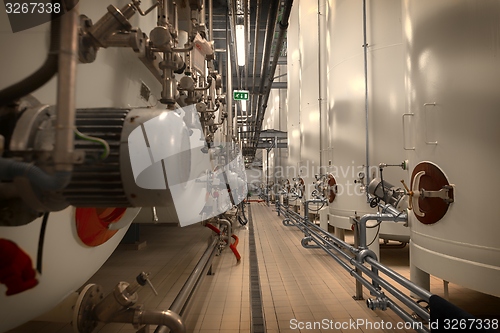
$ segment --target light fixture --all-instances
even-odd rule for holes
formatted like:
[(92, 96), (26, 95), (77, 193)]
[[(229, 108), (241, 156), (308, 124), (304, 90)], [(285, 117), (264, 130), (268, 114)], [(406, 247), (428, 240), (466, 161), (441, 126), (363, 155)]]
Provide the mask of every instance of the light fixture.
[(241, 102), (241, 108), (242, 112), (245, 112), (246, 114), (247, 110), (247, 102), (248, 101), (244, 100), (239, 101)]
[(244, 66), (246, 61), (245, 49), (245, 45), (246, 41), (245, 34), (244, 26), (242, 25), (236, 25), (236, 38), (237, 58), (238, 66)]

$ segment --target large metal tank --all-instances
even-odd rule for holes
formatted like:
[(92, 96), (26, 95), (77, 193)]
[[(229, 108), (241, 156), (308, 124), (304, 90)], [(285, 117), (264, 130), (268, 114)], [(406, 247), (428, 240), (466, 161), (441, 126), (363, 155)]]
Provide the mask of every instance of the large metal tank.
[(300, 66), (299, 37), (299, 13), (296, 6), (293, 6), (290, 17), (290, 23), (287, 32), (287, 94), (287, 115), (288, 151), (288, 156), (286, 164), (286, 172), (285, 177), (291, 181), (293, 177), (297, 177), (297, 167), (301, 157), (301, 152), (300, 117), (300, 96), (299, 92), (300, 88), (299, 82), (300, 74)]
[[(328, 80), (328, 131), (323, 134), (328, 145), (323, 155), (323, 166), (336, 177), (337, 189), (337, 197), (329, 206), (329, 224), (341, 229), (351, 229), (351, 217), (374, 212), (367, 203), (359, 181), (360, 172), (364, 174), (362, 182), (366, 183), (378, 175), (378, 163), (399, 164), (406, 158), (402, 145), (403, 132), (401, 124), (401, 118), (404, 112), (404, 90), (403, 47), (401, 38), (401, 2), (394, 0), (367, 1), (366, 14), (366, 26), (368, 93), (368, 114), (365, 107), (365, 67), (363, 21), (363, 3), (354, 1), (328, 1), (324, 10), (319, 11), (326, 15), (326, 69), (320, 71)], [(400, 223), (383, 222), (379, 233), (390, 239), (408, 240), (409, 230)], [(395, 185), (402, 179), (407, 177), (407, 173), (400, 168), (395, 167), (384, 169), (384, 179)], [(368, 244), (376, 237), (376, 229), (369, 229)], [(368, 172), (365, 165), (370, 165)]]
[[(118, 210), (92, 209), (85, 211), (84, 215), (90, 212), (98, 228), (103, 219), (114, 224), (113, 231), (79, 230), (77, 219), (81, 221), (81, 216), (74, 207), (69, 207), (59, 212), (51, 213), (45, 220), (41, 217), (28, 224), (20, 226), (0, 226), (0, 237), (2, 244), (2, 269), (5, 270), (14, 265), (27, 276), (31, 274), (30, 281), (24, 281), (10, 270), (9, 284), (0, 284), (0, 309), (2, 316), (0, 323), (0, 332), (13, 328), (51, 309), (90, 278), (113, 252), (140, 209), (136, 208)], [(146, 101), (140, 98), (140, 89), (143, 82), (152, 89), (156, 96), (160, 91), (156, 79), (145, 69), (130, 64), (140, 63), (131, 50), (107, 49), (100, 52), (95, 63), (88, 65), (79, 65), (76, 98), (77, 108), (102, 107), (126, 108), (151, 105), (155, 100)], [(35, 71), (43, 62), (48, 51), (48, 39), (50, 22), (21, 32), (12, 33), (5, 11), (0, 11), (0, 43), (4, 47), (0, 54), (1, 71), (0, 82), (0, 90), (19, 81)], [(105, 13), (107, 4), (99, 1), (86, 1), (80, 3), (80, 13), (85, 13), (95, 22)], [(54, 77), (49, 83), (32, 93), (41, 103), (56, 104), (56, 81)], [(156, 20), (152, 19), (149, 24), (145, 18), (133, 17), (131, 23), (153, 28)], [(102, 231), (104, 237), (98, 246), (90, 238), (98, 238)], [(17, 256), (14, 262), (4, 261), (14, 252)], [(119, 5), (126, 4), (122, 0)], [(6, 220), (10, 217), (3, 215)]]
[(300, 114), (299, 119), (299, 123), (301, 142), (301, 152), (298, 171), (298, 175), (304, 180), (305, 190), (305, 199), (311, 199), (311, 192), (314, 190), (315, 174), (319, 173), (320, 153), (320, 127), (319, 125), (320, 117), (318, 101), (319, 95), (318, 46), (317, 33), (319, 28), (318, 23), (317, 0), (302, 0), (295, 5), (293, 9), (298, 11), (298, 17), (299, 33), (298, 46), (300, 58), (299, 95)]
[[(440, 220), (422, 222), (413, 212), (410, 217), (412, 280), (428, 288), (428, 274), (485, 293), (500, 296), (500, 247), (496, 189), (500, 187), (500, 179), (498, 175), (500, 134), (498, 130), (500, 97), (498, 90), (500, 86), (500, 2), (493, 0), (476, 1), (472, 0), (411, 0), (404, 3), (403, 20), (404, 31), (407, 113), (412, 114), (405, 117), (404, 125), (415, 141), (407, 147), (415, 149), (409, 151), (410, 171), (422, 162), (430, 162), (441, 170), (449, 183), (454, 184), (454, 201)], [(433, 206), (427, 208), (427, 213), (432, 212)]]
[[(0, 277), (0, 311), (2, 315), (0, 322), (0, 332), (13, 328), (51, 309), (90, 278), (113, 252), (141, 208), (125, 208), (132, 205), (141, 206), (146, 204), (134, 203), (130, 199), (148, 199), (137, 192), (133, 193), (125, 188), (129, 186), (137, 188), (134, 177), (124, 181), (121, 176), (132, 173), (127, 146), (127, 135), (143, 123), (161, 114), (163, 110), (151, 117), (146, 114), (162, 108), (153, 96), (160, 96), (161, 85), (132, 50), (125, 48), (99, 49), (95, 63), (78, 65), (76, 88), (77, 125), (82, 132), (97, 128), (100, 134), (110, 141), (110, 157), (99, 171), (98, 163), (83, 163), (75, 166), (72, 182), (63, 194), (70, 204), (88, 206), (83, 210), (72, 206), (57, 212), (50, 213), (47, 218), (32, 218), (24, 225), (10, 225), (4, 221), (18, 221), (17, 214), (22, 215), (22, 209), (14, 210), (2, 200), (0, 215)], [(0, 11), (0, 44), (4, 47), (0, 53), (1, 72), (0, 79), (0, 90), (19, 81), (35, 71), (43, 63), (48, 51), (49, 23), (13, 34), (5, 11)], [(80, 2), (79, 11), (95, 22), (107, 12), (108, 3), (96, 0)], [(56, 79), (54, 78), (32, 94), (39, 102), (51, 105), (56, 103)], [(130, 19), (131, 24), (149, 32), (156, 24), (156, 14), (143, 17), (138, 14)], [(180, 147), (183, 136), (171, 131), (163, 131), (172, 135), (168, 143)], [(146, 100), (140, 96), (143, 85), (150, 88), (152, 97)], [(129, 194), (128, 203), (115, 201), (124, 198), (115, 191), (121, 188)], [(171, 113), (165, 118), (179, 118), (177, 129), (182, 130), (183, 122), (181, 117)], [(163, 200), (173, 210), (173, 199)], [(113, 5), (122, 6), (129, 2), (120, 0)], [(111, 207), (124, 207), (115, 209), (103, 205), (103, 200)], [(84, 115), (92, 112), (91, 120)], [(77, 149), (89, 149), (80, 147), (76, 139)], [(31, 126), (42, 131), (43, 127)], [(94, 202), (100, 208), (92, 208)]]

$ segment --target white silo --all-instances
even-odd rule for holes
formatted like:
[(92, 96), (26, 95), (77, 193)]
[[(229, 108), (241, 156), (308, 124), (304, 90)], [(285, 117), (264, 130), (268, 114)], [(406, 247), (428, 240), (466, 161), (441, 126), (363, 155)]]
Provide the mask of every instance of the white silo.
[(429, 286), (428, 274), (473, 289), (500, 297), (500, 243), (499, 238), (500, 226), (495, 208), (497, 204), (495, 190), (500, 187), (500, 179), (498, 175), (500, 132), (498, 131), (500, 98), (500, 2), (493, 0), (474, 1), (460, 0), (416, 0), (404, 2), (404, 30), (407, 114), (403, 126), (414, 138), (414, 150), (409, 150), (410, 170), (419, 167), (413, 173), (414, 179), (420, 169), (425, 171), (415, 189), (438, 190), (448, 183), (454, 184), (453, 194), (454, 202), (450, 204), (444, 203), (445, 208), (439, 216), (432, 216), (443, 204), (443, 199), (415, 198), (414, 203), (418, 203), (424, 216), (410, 215), (412, 280), (424, 286)]

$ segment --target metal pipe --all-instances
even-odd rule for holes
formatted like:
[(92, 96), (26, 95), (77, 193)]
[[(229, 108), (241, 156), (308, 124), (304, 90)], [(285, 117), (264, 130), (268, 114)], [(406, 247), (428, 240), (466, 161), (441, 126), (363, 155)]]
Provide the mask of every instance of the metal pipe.
[[(312, 199), (310, 200), (306, 200), (304, 203), (304, 218), (308, 221), (309, 221), (308, 217), (309, 209), (309, 204), (313, 203), (322, 203), (324, 207), (325, 202), (326, 203), (325, 199)], [(321, 206), (320, 208), (322, 208)]]
[(228, 241), (228, 246), (230, 243), (230, 241), (232, 233), (232, 225), (230, 221), (226, 219), (218, 219), (218, 222), (221, 224), (226, 226)]
[(212, 41), (214, 40), (213, 35), (213, 0), (208, 0), (209, 20), (209, 37), (210, 41)]
[(376, 267), (379, 271), (386, 275), (396, 282), (408, 289), (422, 299), (428, 302), (432, 294), (428, 291), (421, 287), (412, 283), (412, 282), (396, 272), (390, 269), (383, 265), (378, 261), (371, 258), (366, 258), (366, 262), (367, 262), (371, 265)]
[(321, 33), (321, 16), (320, 7), (321, 9), (320, 2), (323, 0), (317, 0), (318, 24), (318, 37), (317, 41), (318, 45), (318, 102), (319, 124), (319, 135), (320, 141), (319, 139), (320, 161), (320, 166), (323, 166), (323, 109), (322, 105), (323, 99), (323, 86), (321, 77), (322, 75), (322, 66), (323, 60), (322, 62), (323, 57), (322, 46), (323, 37)]
[[(292, 8), (293, 0), (288, 0), (285, 4), (282, 17), (279, 23), (280, 33), (279, 31), (278, 39), (270, 71), (268, 77), (268, 84), (265, 88), (265, 93), (264, 90), (264, 83), (267, 75), (267, 71), (261, 71), (261, 84), (260, 89), (263, 94), (261, 102), (258, 106), (258, 110), (257, 114), (255, 138), (254, 146), (256, 147), (260, 137), (260, 132), (262, 123), (265, 113), (267, 106), (267, 102), (269, 98), (275, 71), (281, 51), (283, 44), (284, 37), (289, 24), (288, 22)], [(268, 37), (266, 34), (266, 42)], [(269, 62), (269, 58), (267, 58), (267, 62)], [(274, 26), (273, 28), (273, 35), (274, 33)]]
[(232, 81), (232, 72), (230, 42), (230, 33), (226, 23), (226, 38), (227, 42), (226, 51), (226, 66), (227, 66), (226, 70), (227, 90), (226, 94), (227, 120), (227, 125), (226, 142), (230, 142), (233, 137), (233, 126), (232, 128), (233, 120), (233, 111), (232, 88), (233, 90)]
[(136, 8), (133, 4), (128, 4), (119, 9), (112, 5), (107, 6), (108, 12), (103, 16), (93, 25), (88, 30), (88, 34), (93, 37), (93, 43), (98, 47), (107, 47), (107, 39), (113, 34), (121, 30), (129, 31), (132, 27), (128, 20), (136, 13)]
[(169, 310), (179, 313), (184, 307), (186, 302), (190, 295), (193, 288), (201, 275), (204, 267), (208, 264), (215, 253), (216, 247), (219, 241), (219, 237), (214, 237), (209, 247), (205, 251), (186, 282), (170, 307)]
[[(157, 13), (159, 14), (159, 23), (158, 25), (162, 26), (167, 27), (169, 22), (168, 20), (169, 18), (169, 14), (168, 9), (169, 11), (168, 5), (169, 7), (169, 2), (165, 0), (162, 0), (161, 12)], [(161, 14), (161, 18), (160, 16)]]
[(273, 1), (269, 10), (267, 19), (266, 28), (266, 33), (264, 41), (264, 51), (263, 58), (261, 64), (259, 93), (264, 94), (265, 79), (266, 80), (269, 67), (268, 66), (270, 59), (272, 45), (274, 38), (275, 27), (277, 22), (278, 15), (279, 1)]
[(366, 226), (367, 222), (372, 220), (376, 220), (380, 222), (384, 221), (401, 222), (406, 222), (408, 218), (407, 213), (402, 212), (396, 215), (390, 213), (386, 213), (366, 214), (358, 221), (360, 229), (359, 231), (360, 239), (360, 243), (359, 248), (367, 248), (366, 241)]
[(371, 273), (374, 273), (369, 269), (360, 263), (355, 263), (356, 267), (371, 278), (375, 282), (380, 285), (388, 292), (394, 296), (399, 300), (405, 305), (414, 311), (422, 318), (428, 322), (430, 318), (429, 313), (428, 313), (422, 308), (414, 302), (407, 296), (386, 281), (379, 276)]
[[(186, 307), (188, 301), (189, 301), (204, 275), (203, 274), (210, 265), (213, 258), (216, 252), (217, 246), (219, 242), (219, 237), (214, 237), (212, 241), (205, 251), (178, 294), (168, 310), (182, 315)], [(164, 325), (160, 325), (155, 329), (154, 333), (164, 333), (168, 332), (168, 327)]]
[[(427, 321), (430, 319), (429, 314), (405, 295), (379, 276), (373, 269), (371, 270), (364, 266), (361, 262), (355, 261), (352, 259), (339, 249), (333, 246), (329, 247), (324, 244), (329, 242), (313, 231), (309, 229), (310, 233), (308, 239), (314, 241), (318, 246), (324, 250), (353, 275), (358, 275), (357, 281), (361, 282), (364, 286), (370, 285), (370, 289), (374, 295), (380, 294), (377, 287), (379, 284), (391, 294), (401, 301), (404, 304), (417, 313), (422, 318)], [(375, 283), (369, 284), (358, 272), (354, 271), (357, 274), (353, 274), (353, 269), (349, 266), (329, 249), (334, 249), (345, 258), (349, 260), (350, 258), (350, 263), (358, 270), (370, 277)], [(401, 284), (412, 292), (415, 289), (419, 289), (407, 284)], [(374, 262), (378, 262), (368, 256), (367, 261)], [(386, 274), (390, 277), (398, 273), (392, 272), (395, 274)], [(391, 270), (385, 267), (384, 267), (384, 272)], [(383, 266), (379, 264), (374, 267), (377, 268)], [(303, 243), (305, 239), (302, 239), (301, 243), (305, 247)], [(374, 293), (373, 291), (378, 291)]]
[(245, 42), (244, 46), (245, 58), (244, 75), (245, 85), (244, 89), (248, 89), (248, 65), (247, 67), (249, 56), (248, 51), (249, 29), (248, 22), (249, 24), (249, 18), (248, 20), (249, 12), (249, 2), (248, 0), (244, 0), (244, 28)]
[[(350, 275), (354, 277), (362, 283), (372, 294), (377, 295), (381, 295), (380, 290), (379, 290), (373, 286), (370, 282), (365, 279), (360, 275), (351, 267), (343, 261), (332, 252), (328, 247), (324, 245), (322, 239), (321, 241), (313, 237), (312, 236), (312, 240), (321, 248), (335, 260), (345, 269), (349, 271)], [(345, 254), (344, 253), (340, 251), (339, 253)], [(333, 248), (338, 251), (340, 250), (338, 249)], [(352, 259), (351, 262), (352, 264)]]
[[(284, 215), (296, 221), (300, 230), (303, 226), (308, 229), (309, 236), (308, 240), (312, 240), (321, 248), (334, 259), (363, 285), (369, 289), (372, 295), (379, 297), (381, 301), (386, 303), (395, 313), (406, 321), (415, 323), (416, 321), (397, 305), (387, 298), (380, 290), (378, 285), (380, 285), (423, 319), (429, 323), (430, 317), (428, 312), (377, 274), (379, 270), (394, 281), (428, 302), (431, 293), (413, 284), (408, 280), (397, 273), (379, 263), (376, 259), (371, 257), (369, 251), (365, 248), (360, 251), (347, 244), (344, 246), (352, 252), (357, 254), (355, 258), (351, 258), (339, 247), (334, 245), (343, 244), (343, 242), (314, 224), (292, 211), (283, 209)], [(384, 212), (391, 212), (392, 214), (384, 213), (390, 216), (391, 220), (400, 218), (404, 218), (405, 213), (394, 214), (395, 209), (389, 205), (382, 205), (384, 208)], [(340, 256), (349, 261), (355, 268), (354, 270), (336, 254), (331, 251), (335, 250)], [(372, 279), (372, 283), (363, 278), (362, 273)], [(365, 261), (372, 266), (371, 270), (363, 264)], [(324, 237), (313, 229), (311, 227), (328, 236), (328, 238)], [(418, 332), (428, 332), (427, 328), (423, 328)], [(371, 214), (377, 217), (385, 215), (384, 214)], [(364, 219), (368, 220), (368, 216)]]
[(132, 323), (140, 326), (145, 325), (161, 325), (164, 327), (168, 327), (172, 333), (185, 333), (186, 329), (181, 317), (176, 313), (170, 310), (165, 311), (157, 310), (142, 310), (134, 308), (130, 308), (126, 310), (114, 313), (108, 322), (123, 323)]
[(59, 55), (57, 93), (56, 120), (56, 127), (54, 153), (54, 161), (56, 171), (71, 171), (73, 167), (74, 137), (75, 121), (75, 102), (76, 96), (75, 92), (76, 76), (76, 67), (78, 59), (78, 33), (79, 19), (78, 4), (74, 2), (74, 8), (61, 17), (60, 49)]
[[(418, 321), (417, 321), (413, 318), (405, 311), (403, 309), (393, 302), (389, 300), (387, 303), (388, 308), (389, 308), (393, 311), (401, 318), (406, 322), (410, 322), (415, 324), (411, 326), (418, 332), (422, 333), (426, 333), (430, 332), (423, 324), (422, 322)], [(420, 325), (415, 327), (417, 327), (418, 328), (414, 328), (417, 323)]]
[[(228, 8), (231, 8), (231, 15), (229, 23), (230, 29), (229, 28), (230, 39), (229, 37), (230, 42), (229, 47), (231, 47), (232, 51), (233, 52), (235, 61), (233, 62), (236, 64), (235, 66), (237, 78), (237, 86), (241, 85), (240, 84), (240, 75), (237, 63), (237, 58), (236, 35), (236, 17), (237, 13), (236, 2), (238, 0), (229, 0), (228, 3)], [(230, 61), (228, 58), (228, 68), (232, 66)]]
[[(255, 22), (254, 45), (253, 69), (252, 80), (252, 86), (251, 105), (249, 106), (250, 112), (249, 115), (247, 111), (247, 117), (253, 117), (254, 113), (253, 110), (258, 108), (259, 105), (255, 106), (257, 97), (256, 92), (256, 73), (257, 57), (257, 53), (259, 41), (260, 18), (261, 4), (261, 0), (257, 0), (256, 17)], [(248, 121), (247, 122), (247, 126), (249, 126)]]
[(268, 70), (268, 66), (270, 59), (270, 55), (272, 47), (272, 43), (274, 39), (274, 35), (278, 14), (279, 1), (273, 1), (269, 10), (266, 25), (266, 32), (264, 42), (264, 51), (261, 63), (260, 78), (259, 93), (258, 100), (256, 108), (256, 117), (254, 125), (255, 132), (254, 137), (252, 144), (256, 148), (258, 139), (257, 132), (260, 131), (259, 124), (260, 119), (261, 107), (263, 99), (264, 90), (265, 86), (265, 81), (267, 77)]
[(50, 80), (58, 71), (58, 57), (60, 26), (61, 19), (59, 18), (51, 20), (50, 31), (50, 43), (49, 52), (46, 59), (43, 64), (38, 70), (22, 80), (0, 91), (0, 106), (7, 105), (20, 98), (38, 89)]
[(366, 177), (366, 184), (370, 184), (369, 161), (369, 116), (368, 111), (369, 113), (368, 102), (368, 75), (367, 52), (367, 46), (368, 48), (367, 39), (366, 24), (367, 19), (366, 14), (366, 0), (363, 0), (363, 40), (364, 66), (365, 100), (365, 125), (366, 129), (365, 136), (365, 153), (366, 173), (365, 171)]

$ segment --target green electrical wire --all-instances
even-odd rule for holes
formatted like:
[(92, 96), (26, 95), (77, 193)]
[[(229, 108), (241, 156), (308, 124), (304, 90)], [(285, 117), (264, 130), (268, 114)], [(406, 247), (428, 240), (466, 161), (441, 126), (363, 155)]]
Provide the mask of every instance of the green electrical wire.
[(75, 128), (74, 131), (75, 135), (79, 138), (90, 142), (94, 142), (99, 144), (104, 148), (104, 152), (100, 155), (100, 159), (102, 160), (106, 159), (109, 155), (110, 151), (110, 147), (108, 143), (103, 139), (86, 135), (82, 133)]

